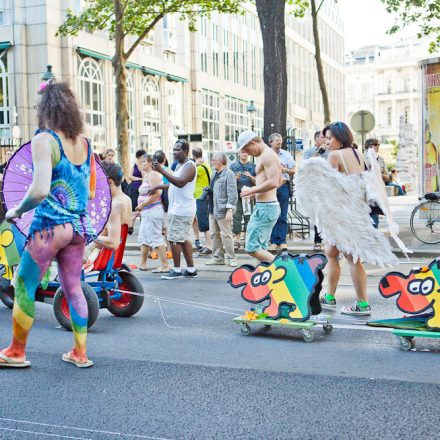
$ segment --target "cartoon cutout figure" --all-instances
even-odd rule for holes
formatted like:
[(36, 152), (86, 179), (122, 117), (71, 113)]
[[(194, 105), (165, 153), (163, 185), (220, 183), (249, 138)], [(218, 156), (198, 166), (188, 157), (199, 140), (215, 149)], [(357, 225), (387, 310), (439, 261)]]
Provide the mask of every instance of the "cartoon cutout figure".
[(5, 221), (0, 226), (0, 263), (4, 268), (5, 270), (2, 276), (10, 280), (13, 278), (13, 268), (19, 264), (20, 260), (20, 255), (25, 243), (25, 239), (24, 235), (20, 233), (16, 227)]
[(323, 278), (322, 270), (327, 262), (326, 258), (323, 254), (305, 255), (294, 255), (286, 252), (277, 256), (272, 263), (261, 263), (257, 266), (244, 265), (236, 269), (229, 278), (229, 283), (235, 288), (242, 287), (241, 295), (243, 299), (251, 303), (259, 303), (268, 300), (268, 305), (262, 310), (268, 318), (275, 319), (282, 317), (281, 309), (283, 305), (289, 306), (289, 312), (286, 318), (292, 321), (305, 321), (313, 314), (319, 314), (321, 310), (319, 295)]
[(417, 268), (412, 269), (408, 276), (398, 272), (391, 272), (381, 279), (379, 286), (379, 291), (383, 297), (387, 298), (398, 295), (396, 303), (397, 307), (403, 312), (413, 314), (418, 314), (432, 308), (434, 313), (426, 322), (426, 326), (430, 329), (440, 331), (440, 257), (430, 263), (429, 267)]

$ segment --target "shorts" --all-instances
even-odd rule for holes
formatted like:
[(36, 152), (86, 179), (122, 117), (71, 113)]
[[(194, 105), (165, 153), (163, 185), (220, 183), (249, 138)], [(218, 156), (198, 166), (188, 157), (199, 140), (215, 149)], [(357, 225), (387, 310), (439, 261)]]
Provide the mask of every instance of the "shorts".
[(161, 203), (160, 205), (145, 209), (141, 213), (141, 221), (138, 233), (138, 243), (140, 246), (145, 245), (154, 248), (164, 245), (164, 239), (162, 234), (162, 230), (164, 213)]
[(198, 228), (200, 232), (205, 232), (209, 231), (209, 220), (208, 205), (209, 201), (207, 196), (204, 200), (197, 199), (196, 202), (196, 206), (197, 210), (196, 213), (198, 225)]
[(172, 243), (183, 243), (189, 239), (190, 235), (190, 231), (194, 220), (194, 216), (189, 217), (185, 216), (180, 216), (172, 214), (168, 214), (169, 222), (167, 235), (168, 241)]
[(246, 237), (245, 250), (248, 252), (255, 252), (259, 250), (268, 248), (270, 238), (272, 230), (277, 221), (280, 214), (280, 207), (278, 202), (262, 203), (258, 201), (255, 205), (254, 209), (249, 221), (246, 231)]

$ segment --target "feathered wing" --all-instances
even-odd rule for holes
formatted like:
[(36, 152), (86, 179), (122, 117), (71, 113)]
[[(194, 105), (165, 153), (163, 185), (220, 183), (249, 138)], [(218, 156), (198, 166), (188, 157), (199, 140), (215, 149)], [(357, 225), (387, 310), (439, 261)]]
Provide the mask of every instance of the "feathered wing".
[(371, 147), (367, 152), (370, 165), (370, 169), (364, 173), (364, 177), (366, 185), (367, 200), (369, 204), (376, 202), (385, 214), (391, 237), (395, 240), (396, 243), (408, 259), (407, 253), (412, 253), (412, 250), (408, 249), (399, 237), (399, 225), (394, 221), (386, 193), (385, 185), (384, 185), (380, 168), (373, 149)]
[(300, 211), (309, 217), (316, 225), (319, 232), (327, 243), (334, 245), (343, 253), (352, 255), (355, 262), (359, 259), (366, 263), (381, 265), (391, 265), (397, 263), (397, 257), (393, 254), (388, 241), (373, 225), (372, 220), (369, 214), (370, 210), (366, 200), (365, 184), (361, 175), (345, 175), (332, 168), (326, 160), (319, 158), (313, 158), (303, 162), (298, 171), (296, 179), (296, 197)]

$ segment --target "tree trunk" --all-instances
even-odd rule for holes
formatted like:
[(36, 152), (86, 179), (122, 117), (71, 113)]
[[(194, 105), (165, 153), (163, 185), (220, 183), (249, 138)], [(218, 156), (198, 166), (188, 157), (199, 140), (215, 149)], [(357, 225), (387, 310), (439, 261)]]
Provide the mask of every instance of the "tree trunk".
[(128, 177), (130, 174), (129, 149), (128, 123), (129, 119), (128, 105), (127, 84), (126, 57), (124, 51), (124, 41), (125, 37), (122, 23), (123, 15), (121, 0), (114, 0), (116, 24), (115, 29), (115, 54), (112, 61), (115, 76), (116, 86), (116, 114), (117, 136), (117, 146), (119, 162), (122, 167), (125, 176)]
[(326, 125), (331, 122), (330, 108), (327, 90), (325, 80), (321, 55), (319, 35), (318, 26), (318, 12), (316, 6), (316, 0), (311, 0), (311, 10), (313, 26), (313, 32), (315, 48), (315, 54), (316, 66), (318, 75), (318, 79), (321, 92), (324, 112), (324, 124)]
[(285, 45), (285, 0), (256, 0), (256, 4), (262, 35), (263, 43), (264, 65), (264, 136), (266, 137), (273, 133), (280, 133), (285, 139), (286, 135), (287, 93), (286, 43)]

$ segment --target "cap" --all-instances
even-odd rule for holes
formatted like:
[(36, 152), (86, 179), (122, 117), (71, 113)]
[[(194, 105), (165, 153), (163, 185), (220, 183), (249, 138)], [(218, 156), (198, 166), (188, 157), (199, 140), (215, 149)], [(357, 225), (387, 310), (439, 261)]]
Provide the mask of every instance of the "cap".
[(244, 147), (255, 138), (259, 136), (251, 130), (247, 130), (242, 132), (241, 132), (237, 140), (238, 151)]

